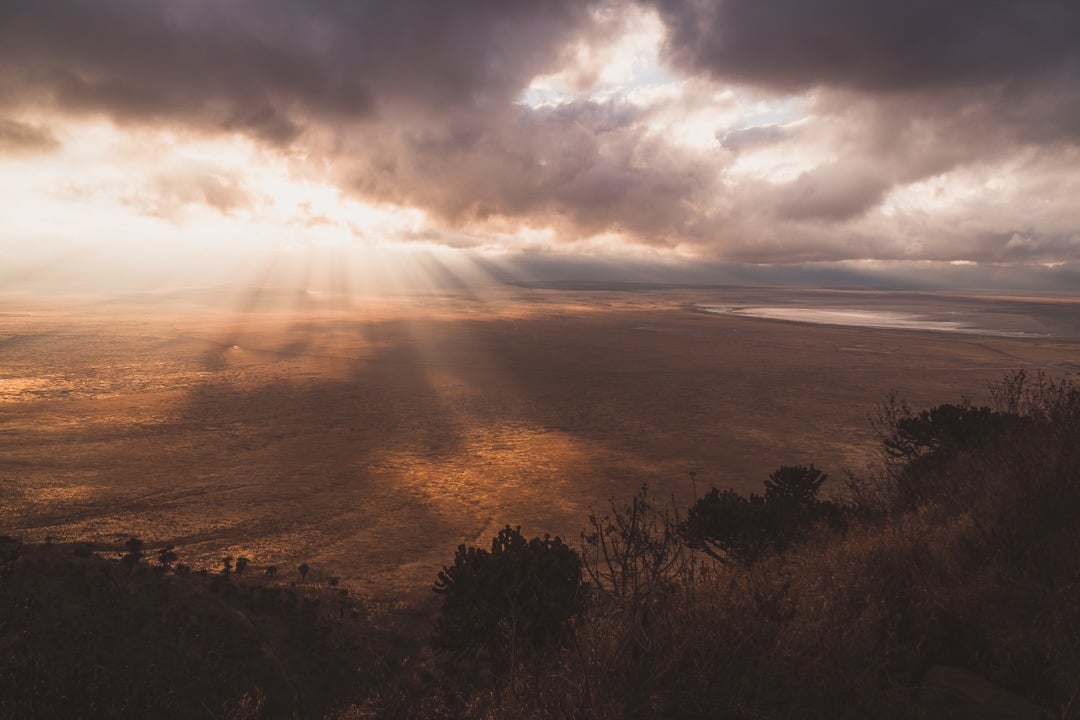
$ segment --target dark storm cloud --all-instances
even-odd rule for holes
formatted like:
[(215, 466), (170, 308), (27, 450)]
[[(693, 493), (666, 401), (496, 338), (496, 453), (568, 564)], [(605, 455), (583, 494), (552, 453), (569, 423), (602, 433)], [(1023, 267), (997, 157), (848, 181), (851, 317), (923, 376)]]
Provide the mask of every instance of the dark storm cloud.
[(511, 94), (558, 54), (567, 40), (586, 23), (588, 5), (572, 0), (536, 3), (527, 0), (374, 2), (335, 0), (177, 0), (171, 3), (142, 0), (13, 0), (0, 8), (0, 104), (44, 103), (70, 111), (103, 112), (120, 120), (164, 122), (247, 133), (281, 145), (295, 139), (309, 122), (350, 122), (378, 113), (384, 101), (404, 98), (430, 110)]
[(1080, 6), (1072, 0), (675, 0), (654, 0), (671, 32), (667, 52), (679, 63), (728, 79), (792, 92), (821, 85), (853, 88), (873, 92), (995, 84), (1047, 76), (1075, 64), (1080, 56)]
[(52, 151), (59, 147), (60, 143), (49, 129), (8, 119), (0, 118), (0, 154), (33, 154)]

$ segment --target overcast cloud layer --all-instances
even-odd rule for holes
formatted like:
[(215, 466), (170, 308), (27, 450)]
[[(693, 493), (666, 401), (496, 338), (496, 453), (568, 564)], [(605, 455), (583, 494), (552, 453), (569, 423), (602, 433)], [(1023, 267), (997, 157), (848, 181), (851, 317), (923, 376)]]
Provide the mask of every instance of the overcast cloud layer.
[[(0, 7), (0, 156), (45, 157), (62, 147), (65, 127), (89, 118), (107, 118), (123, 132), (167, 130), (181, 136), (247, 138), (264, 152), (287, 158), (291, 172), (329, 182), (350, 198), (420, 210), (431, 220), (415, 237), (449, 245), (491, 245), (521, 226), (541, 231), (557, 253), (601, 235), (627, 247), (650, 246), (727, 262), (778, 263), (875, 259), (1057, 264), (1080, 261), (1080, 6), (1072, 0), (643, 0), (639, 3), (513, 0), (356, 2), (348, 0), (9, 0)], [(203, 169), (185, 165), (152, 174), (131, 204), (141, 212), (171, 218), (175, 208), (198, 202), (224, 215), (252, 205), (257, 194), (233, 168)], [(649, 60), (649, 29), (660, 32)]]

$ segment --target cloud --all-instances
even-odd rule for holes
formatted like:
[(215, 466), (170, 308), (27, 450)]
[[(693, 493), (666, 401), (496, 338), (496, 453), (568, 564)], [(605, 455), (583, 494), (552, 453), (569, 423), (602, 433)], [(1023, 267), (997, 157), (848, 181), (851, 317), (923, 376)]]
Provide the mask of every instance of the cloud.
[(48, 128), (23, 123), (13, 120), (0, 118), (0, 154), (16, 155), (45, 153), (53, 151), (60, 147), (60, 143)]
[[(0, 114), (47, 119), (50, 126), (102, 114), (121, 128), (162, 130), (178, 138), (241, 135), (297, 173), (333, 184), (351, 198), (415, 209), (431, 220), (401, 239), (483, 248), (520, 232), (544, 230), (547, 244), (583, 248), (595, 236), (700, 257), (768, 263), (859, 259), (1054, 262), (1080, 259), (1075, 174), (1080, 123), (1080, 7), (1068, 0), (911, 0), (595, 0), (509, 0), (358, 2), (343, 0), (180, 0), (166, 3), (137, 0), (13, 0), (0, 7)], [(205, 205), (224, 215), (256, 211), (258, 190), (244, 183), (242, 166), (166, 168), (131, 197), (138, 211), (177, 221), (191, 205)], [(56, 139), (44, 128), (0, 122), (0, 146), (47, 150)], [(302, 224), (325, 225), (316, 212)]]
[[(525, 0), (498, 0), (451, 4), (436, 0), (388, 3), (282, 0), (162, 3), (120, 0), (90, 3), (71, 0), (49, 5), (19, 0), (0, 11), (0, 107), (48, 109), (74, 115), (104, 113), (118, 122), (206, 132), (242, 134), (333, 168), (339, 182), (353, 192), (380, 201), (417, 205), (455, 226), (490, 217), (538, 215), (580, 233), (624, 226), (640, 233), (671, 234), (688, 221), (681, 207), (695, 185), (658, 138), (648, 138), (636, 109), (625, 103), (576, 102), (531, 110), (515, 100), (533, 78), (558, 67), (581, 41), (605, 42), (625, 24), (619, 12), (598, 13), (594, 4), (563, 0), (541, 4)], [(176, 202), (200, 195), (220, 210), (214, 185), (170, 182), (157, 195)]]
[(611, 231), (625, 231), (647, 237), (659, 245), (688, 232), (699, 213), (694, 204), (716, 179), (710, 160), (670, 146), (664, 139), (649, 133), (644, 121), (648, 111), (618, 99), (600, 102), (583, 99), (553, 106), (493, 108), (482, 117), (444, 117), (427, 123), (414, 118), (407, 133), (388, 134), (388, 141), (378, 146), (360, 145), (346, 153), (354, 165), (351, 180), (357, 191), (371, 197), (422, 206), (452, 225), (460, 226), (509, 217), (533, 219), (556, 226), (570, 234), (596, 234)]
[(851, 219), (878, 205), (891, 185), (876, 169), (858, 162), (838, 161), (826, 166), (821, 166), (802, 174), (794, 181), (777, 189), (777, 213), (780, 218), (792, 220), (815, 220), (838, 221)]
[[(686, 71), (705, 74), (717, 81), (814, 97), (814, 114), (844, 129), (848, 136), (832, 148), (836, 157), (806, 177), (802, 191), (810, 194), (822, 187), (822, 176), (836, 176), (829, 166), (858, 163), (883, 169), (862, 193), (867, 203), (883, 196), (882, 183), (897, 185), (916, 181), (970, 162), (998, 158), (1026, 145), (1075, 144), (1080, 138), (1080, 7), (1066, 0), (956, 0), (952, 2), (873, 0), (751, 0), (654, 0), (670, 32), (664, 49), (669, 60)], [(722, 139), (726, 147), (739, 150), (745, 132), (752, 143), (778, 131), (752, 128)], [(846, 182), (854, 191), (858, 173)]]
[(785, 126), (774, 124), (758, 125), (730, 130), (721, 133), (717, 138), (723, 148), (736, 152), (746, 149), (776, 144), (790, 137), (792, 132)]
[(122, 120), (177, 122), (209, 129), (249, 133), (274, 143), (289, 143), (311, 122), (353, 121), (378, 114), (386, 101), (397, 99), (429, 108), (465, 106), (483, 97), (508, 97), (559, 55), (560, 50), (587, 22), (587, 5), (565, 0), (540, 5), (522, 0), (449, 4), (436, 0), (389, 3), (356, 3), (333, 0), (239, 0), (227, 3), (205, 0), (165, 3), (125, 0), (38, 2), (15, 0), (0, 10), (0, 100), (6, 104), (41, 101), (67, 110), (103, 112)]
[(700, 0), (653, 0), (671, 31), (666, 53), (678, 64), (728, 80), (795, 92), (823, 85), (872, 92), (890, 92), (992, 85), (1051, 77), (1080, 58), (1076, 37), (1080, 26), (1080, 7), (1068, 0), (951, 0), (945, 3), (934, 0), (725, 0), (707, 3)]
[(179, 221), (184, 210), (191, 206), (205, 206), (225, 215), (252, 207), (253, 199), (242, 178), (234, 170), (203, 163), (189, 161), (172, 166), (153, 174), (127, 201), (140, 212), (173, 222)]
[[(1080, 8), (1065, 2), (931, 3), (841, 2), (837, 0), (726, 2), (658, 2), (670, 32), (665, 46), (667, 57), (684, 70), (723, 84), (800, 99), (804, 112), (794, 119), (736, 126), (716, 133), (722, 148), (736, 155), (732, 165), (720, 165), (726, 212), (714, 212), (701, 236), (709, 254), (753, 262), (794, 262), (874, 258), (895, 260), (926, 259), (989, 262), (1050, 262), (1078, 258), (1074, 242), (1080, 222), (1070, 202), (1080, 141), (1080, 48), (1072, 40), (1080, 31)], [(1004, 199), (994, 183), (1003, 172), (1010, 174), (1016, 190)], [(907, 189), (936, 185), (935, 196)], [(1030, 242), (1008, 245), (1017, 232)]]

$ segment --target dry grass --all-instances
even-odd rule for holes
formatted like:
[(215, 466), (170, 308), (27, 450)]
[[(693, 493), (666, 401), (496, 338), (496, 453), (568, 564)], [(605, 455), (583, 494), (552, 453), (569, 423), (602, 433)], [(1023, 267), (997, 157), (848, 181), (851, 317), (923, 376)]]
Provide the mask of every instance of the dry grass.
[[(494, 673), (482, 658), (462, 662), (415, 652), (358, 616), (350, 620), (330, 585), (303, 592), (262, 579), (181, 574), (90, 556), (86, 548), (56, 545), (31, 548), (5, 543), (0, 603), (8, 632), (0, 680), (6, 683), (2, 710), (43, 717), (69, 711), (134, 716), (145, 710), (180, 712), (205, 706), (222, 716), (252, 718), (293, 714), (302, 686), (305, 707), (345, 718), (846, 718), (918, 716), (913, 689), (933, 665), (962, 665), (1001, 687), (1036, 701), (1053, 717), (1080, 717), (1080, 542), (1074, 525), (1080, 506), (1080, 391), (1039, 378), (1018, 397), (1004, 385), (1031, 381), (1015, 375), (993, 394), (1002, 405), (1031, 419), (1008, 432), (885, 462), (874, 476), (850, 483), (859, 498), (843, 531), (819, 525), (804, 541), (746, 565), (724, 566), (682, 544), (677, 503), (641, 493), (589, 517), (582, 550), (593, 592), (565, 641), (520, 654), (517, 664)], [(917, 481), (923, 490), (913, 508), (902, 489)]]

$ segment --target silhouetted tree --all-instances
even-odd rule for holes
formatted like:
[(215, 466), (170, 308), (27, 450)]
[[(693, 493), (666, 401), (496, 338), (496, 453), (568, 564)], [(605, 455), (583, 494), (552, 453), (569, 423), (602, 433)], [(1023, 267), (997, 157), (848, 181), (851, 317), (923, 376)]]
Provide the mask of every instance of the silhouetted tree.
[(460, 657), (486, 651), (492, 660), (507, 659), (512, 668), (521, 647), (537, 648), (556, 640), (564, 631), (568, 620), (583, 609), (586, 588), (582, 580), (582, 563), (577, 553), (560, 539), (547, 536), (526, 541), (519, 530), (506, 526), (493, 540), (490, 552), (474, 547), (459, 546), (452, 564), (439, 573), (433, 589), (444, 598), (432, 642), (437, 650)]
[(301, 563), (298, 568), (299, 573), (302, 581), (306, 581), (306, 577), (310, 569), (307, 563)]
[(246, 557), (241, 556), (236, 558), (235, 571), (237, 575), (242, 575), (250, 563), (250, 559)]
[(997, 439), (1020, 430), (1032, 422), (1031, 418), (1008, 412), (997, 411), (985, 406), (977, 407), (968, 403), (940, 405), (914, 414), (906, 404), (898, 400), (894, 393), (879, 408), (872, 424), (881, 439), (887, 457), (902, 462), (909, 462), (921, 457), (933, 456), (944, 451), (951, 452), (968, 449)]
[(268, 577), (272, 578), (276, 576), (278, 570), (276, 566), (270, 566), (265, 569), (264, 574)]
[(222, 569), (221, 573), (224, 575), (228, 575), (232, 572), (233, 566), (233, 556), (226, 556), (222, 558)]
[(722, 491), (713, 487), (709, 493), (696, 501), (688, 510), (686, 519), (679, 525), (679, 534), (689, 547), (701, 550), (725, 564), (754, 562), (770, 545), (774, 534), (774, 518), (764, 498), (754, 493), (747, 498), (729, 489)]
[(679, 526), (679, 534), (688, 546), (701, 550), (722, 562), (748, 564), (755, 561), (768, 550), (782, 551), (793, 543), (803, 540), (811, 526), (821, 523), (840, 530), (845, 524), (843, 509), (835, 503), (817, 500), (818, 491), (828, 476), (812, 465), (808, 466), (780, 466), (768, 478), (764, 497), (753, 493), (747, 498), (731, 490), (721, 491), (715, 488), (694, 503), (687, 513), (687, 518)]
[[(894, 508), (912, 509), (931, 497), (956, 493), (957, 489), (952, 482), (953, 474), (941, 471), (944, 466), (967, 454), (981, 455), (1013, 437), (1047, 427), (1045, 414), (1019, 415), (1012, 412), (994, 410), (988, 407), (976, 407), (968, 403), (941, 405), (915, 413), (893, 394), (878, 408), (877, 417), (871, 421), (881, 441), (891, 484), (891, 502)], [(1000, 397), (995, 400), (1008, 407), (1014, 407), (1017, 401), (1010, 397)]]

